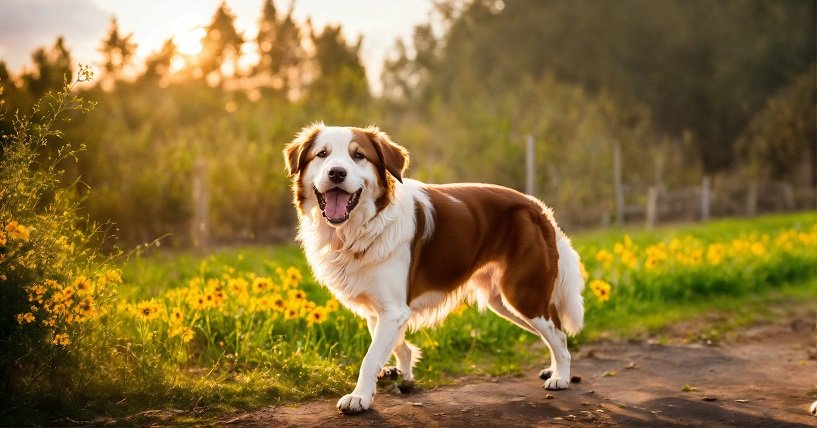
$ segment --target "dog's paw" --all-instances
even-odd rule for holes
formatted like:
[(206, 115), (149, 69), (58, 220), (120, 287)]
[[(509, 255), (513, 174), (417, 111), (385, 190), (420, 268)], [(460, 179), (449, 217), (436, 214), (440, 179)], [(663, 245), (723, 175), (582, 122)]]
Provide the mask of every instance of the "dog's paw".
[(369, 409), (372, 403), (373, 399), (372, 397), (362, 397), (358, 395), (351, 394), (347, 394), (340, 399), (337, 403), (337, 408), (345, 414), (355, 414), (363, 412)]
[(543, 388), (547, 390), (563, 390), (568, 388), (568, 380), (560, 377), (554, 377), (550, 376), (544, 383)]
[(378, 382), (387, 381), (396, 381), (399, 377), (401, 375), (401, 371), (395, 367), (385, 367), (381, 369), (377, 376)]
[(540, 371), (538, 375), (540, 379), (545, 380), (549, 379), (552, 376), (553, 372), (550, 368), (548, 368)]
[(397, 383), (397, 386), (399, 390), (402, 394), (407, 394), (413, 392), (416, 386), (415, 381), (411, 380), (409, 381), (405, 380), (402, 380)]
[(810, 412), (814, 415), (817, 416), (817, 401), (814, 402), (814, 404), (813, 402), (810, 408)]

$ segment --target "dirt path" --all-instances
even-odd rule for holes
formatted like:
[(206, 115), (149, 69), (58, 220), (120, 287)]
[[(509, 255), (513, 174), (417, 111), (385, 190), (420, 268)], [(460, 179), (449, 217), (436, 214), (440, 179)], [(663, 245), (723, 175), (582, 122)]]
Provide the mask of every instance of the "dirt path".
[[(817, 426), (817, 418), (807, 412), (813, 398), (809, 394), (817, 381), (817, 364), (814, 347), (814, 316), (805, 314), (783, 324), (766, 324), (741, 331), (719, 344), (598, 343), (587, 345), (574, 354), (573, 374), (581, 377), (581, 382), (572, 384), (567, 391), (546, 392), (533, 367), (525, 377), (467, 379), (464, 384), (402, 395), (380, 390), (372, 410), (361, 415), (344, 416), (334, 408), (335, 400), (320, 400), (297, 405), (265, 408), (221, 421), (223, 425), (244, 426), (379, 426), (545, 426), (549, 425), (588, 426), (626, 425), (637, 426)], [(696, 388), (691, 391), (682, 391), (685, 385)]]

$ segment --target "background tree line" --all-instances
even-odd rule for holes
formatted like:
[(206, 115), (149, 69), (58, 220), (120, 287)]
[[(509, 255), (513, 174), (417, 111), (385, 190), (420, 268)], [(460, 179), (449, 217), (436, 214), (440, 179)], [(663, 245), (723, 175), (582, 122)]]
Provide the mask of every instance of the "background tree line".
[[(413, 152), (412, 176), (434, 182), (465, 180), (494, 182), (522, 189), (524, 184), (524, 135), (537, 139), (537, 194), (556, 208), (560, 221), (571, 226), (594, 225), (613, 216), (612, 158), (615, 148), (621, 151), (624, 183), (634, 194), (652, 184), (671, 189), (698, 183), (703, 175), (714, 175), (723, 186), (755, 180), (778, 180), (817, 192), (815, 36), (815, 2), (730, 0), (581, 2), (464, 0), (440, 3), (430, 24), (416, 28), (411, 45), (398, 41), (383, 71), (383, 95), (370, 93), (360, 55), (361, 41), (347, 41), (340, 26), (316, 29), (264, 0), (257, 35), (243, 34), (234, 27), (235, 15), (222, 3), (201, 35), (201, 53), (184, 54), (171, 38), (141, 65), (132, 64), (136, 45), (131, 35), (122, 34), (114, 20), (100, 45), (102, 82), (82, 95), (97, 102), (96, 109), (67, 123), (67, 139), (87, 146), (70, 177), (79, 179), (78, 192), (91, 188), (83, 204), (92, 219), (113, 221), (114, 232), (127, 246), (169, 234), (172, 245), (193, 243), (198, 215), (193, 185), (197, 178), (205, 181), (207, 230), (215, 242), (265, 241), (289, 237), (294, 219), (280, 155), (281, 148), (302, 125), (311, 121), (358, 125), (379, 124)], [(14, 77), (0, 62), (0, 81), (9, 104), (24, 109), (49, 89), (60, 87), (74, 65), (65, 40), (59, 37), (53, 46), (34, 51), (30, 70)], [(242, 44), (256, 43), (258, 58), (254, 66), (241, 68)]]

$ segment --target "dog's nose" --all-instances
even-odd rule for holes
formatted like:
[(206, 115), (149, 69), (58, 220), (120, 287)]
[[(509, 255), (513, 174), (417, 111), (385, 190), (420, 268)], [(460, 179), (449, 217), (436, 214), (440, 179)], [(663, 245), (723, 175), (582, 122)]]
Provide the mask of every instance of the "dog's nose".
[(328, 175), (329, 178), (333, 183), (338, 184), (344, 181), (347, 174), (347, 172), (344, 168), (338, 167), (334, 167), (329, 170)]

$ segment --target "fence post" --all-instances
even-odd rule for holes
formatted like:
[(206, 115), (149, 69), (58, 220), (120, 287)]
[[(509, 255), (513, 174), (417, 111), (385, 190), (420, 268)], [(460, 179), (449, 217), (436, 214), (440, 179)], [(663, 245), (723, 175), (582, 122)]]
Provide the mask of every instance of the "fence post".
[(207, 187), (207, 166), (200, 154), (195, 161), (193, 172), (192, 192), (193, 206), (193, 217), (191, 225), (191, 238), (194, 249), (203, 249), (209, 247), (209, 221), (208, 217), (209, 199), (209, 193)]
[(616, 219), (615, 223), (621, 226), (624, 222), (624, 200), (622, 180), (621, 149), (619, 141), (614, 142), (613, 163), (613, 168), (616, 211)]
[(701, 213), (702, 221), (706, 221), (709, 220), (711, 211), (710, 202), (710, 195), (711, 181), (709, 176), (705, 175), (703, 178), (701, 190)]
[(746, 215), (750, 217), (754, 217), (757, 213), (758, 193), (758, 184), (756, 180), (750, 181), (747, 196)]
[(651, 231), (655, 226), (657, 222), (657, 208), (658, 190), (658, 186), (650, 186), (648, 190), (647, 198), (646, 213), (646, 228)]
[(525, 167), (526, 174), (525, 185), (525, 193), (531, 196), (535, 196), (535, 141), (533, 135), (527, 133), (526, 138), (526, 144)]

